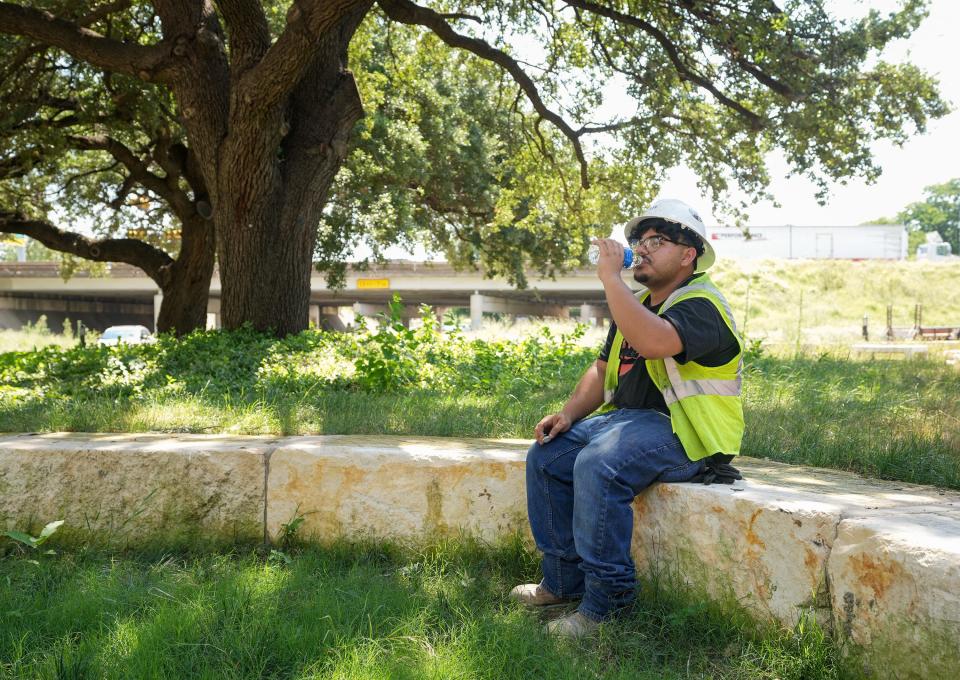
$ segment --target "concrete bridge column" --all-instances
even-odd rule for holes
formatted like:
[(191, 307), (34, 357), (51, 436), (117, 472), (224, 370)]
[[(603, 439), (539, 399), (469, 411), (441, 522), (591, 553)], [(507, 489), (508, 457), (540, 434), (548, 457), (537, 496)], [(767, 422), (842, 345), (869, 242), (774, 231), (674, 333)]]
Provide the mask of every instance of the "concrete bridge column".
[(584, 303), (580, 307), (580, 322), (594, 326), (602, 326), (603, 315), (599, 306)]
[(340, 308), (336, 306), (327, 306), (311, 305), (311, 320), (313, 320), (313, 310), (316, 309), (317, 318), (314, 322), (317, 328), (334, 331), (345, 331), (348, 325), (340, 315)]
[[(384, 314), (388, 313), (388, 306), (384, 304), (364, 303), (356, 302), (353, 306), (353, 310), (356, 316), (362, 316), (370, 318), (374, 318), (379, 314)], [(374, 319), (375, 323), (380, 324), (380, 319)]]
[(208, 298), (206, 314), (206, 330), (213, 330), (221, 328), (221, 319), (220, 315), (221, 309), (221, 302), (219, 298)]
[(153, 307), (154, 317), (153, 332), (156, 333), (157, 331), (157, 323), (158, 319), (163, 298), (162, 292), (157, 292), (154, 296), (154, 302)]
[(471, 330), (479, 330), (482, 326), (482, 316), (484, 308), (485, 296), (476, 291), (470, 297)]

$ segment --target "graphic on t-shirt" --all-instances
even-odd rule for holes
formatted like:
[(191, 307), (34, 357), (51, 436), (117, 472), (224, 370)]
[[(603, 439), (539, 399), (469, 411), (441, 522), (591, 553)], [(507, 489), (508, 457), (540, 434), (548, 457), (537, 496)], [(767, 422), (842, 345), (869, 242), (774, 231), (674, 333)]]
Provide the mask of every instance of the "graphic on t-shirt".
[(624, 339), (621, 345), (620, 352), (619, 377), (622, 377), (632, 369), (638, 358), (637, 352)]

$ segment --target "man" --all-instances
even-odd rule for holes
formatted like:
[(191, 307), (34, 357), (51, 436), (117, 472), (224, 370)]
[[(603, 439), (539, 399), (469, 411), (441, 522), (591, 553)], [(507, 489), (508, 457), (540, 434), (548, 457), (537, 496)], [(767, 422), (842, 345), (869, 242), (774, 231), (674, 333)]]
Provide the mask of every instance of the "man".
[(580, 600), (577, 611), (548, 623), (548, 632), (574, 638), (593, 632), (601, 622), (629, 605), (635, 596), (635, 569), (630, 555), (634, 496), (655, 482), (732, 481), (740, 476), (728, 463), (739, 451), (744, 428), (739, 383), (743, 345), (727, 302), (704, 273), (716, 258), (699, 215), (683, 202), (670, 199), (655, 202), (643, 215), (628, 222), (624, 233), (635, 256), (633, 278), (648, 289), (635, 296), (622, 279), (623, 247), (614, 239), (595, 240), (601, 251), (597, 269), (614, 322), (598, 359), (583, 375), (563, 409), (542, 419), (535, 428), (536, 440), (527, 454), (528, 516), (538, 548), (543, 552), (541, 583), (516, 586), (510, 596), (530, 606), (550, 606)]

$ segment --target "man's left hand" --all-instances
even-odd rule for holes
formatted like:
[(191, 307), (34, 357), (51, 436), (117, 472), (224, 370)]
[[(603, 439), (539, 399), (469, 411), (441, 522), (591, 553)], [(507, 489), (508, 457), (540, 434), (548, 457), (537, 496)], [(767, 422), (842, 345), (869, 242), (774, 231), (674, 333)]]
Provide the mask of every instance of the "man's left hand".
[(599, 247), (599, 259), (597, 265), (597, 272), (598, 278), (602, 281), (612, 278), (619, 280), (623, 269), (624, 250), (622, 244), (613, 239), (596, 239), (591, 242)]

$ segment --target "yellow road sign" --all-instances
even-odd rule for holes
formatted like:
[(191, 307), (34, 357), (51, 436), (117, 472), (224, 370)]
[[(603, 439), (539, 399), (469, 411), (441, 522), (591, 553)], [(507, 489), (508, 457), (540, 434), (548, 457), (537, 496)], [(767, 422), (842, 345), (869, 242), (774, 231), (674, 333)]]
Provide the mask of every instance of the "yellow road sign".
[(357, 289), (390, 289), (390, 284), (389, 279), (357, 279)]

